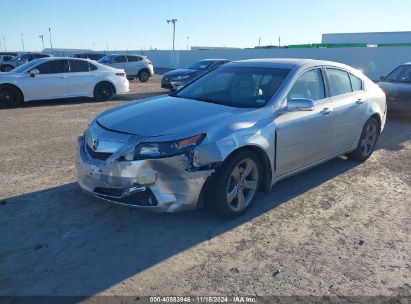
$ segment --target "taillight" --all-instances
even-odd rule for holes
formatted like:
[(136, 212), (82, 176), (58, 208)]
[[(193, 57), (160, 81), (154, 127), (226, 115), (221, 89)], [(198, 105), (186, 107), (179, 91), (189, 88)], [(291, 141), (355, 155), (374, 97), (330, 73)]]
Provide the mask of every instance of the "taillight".
[(115, 75), (122, 77), (125, 77), (126, 75), (126, 73), (116, 73)]

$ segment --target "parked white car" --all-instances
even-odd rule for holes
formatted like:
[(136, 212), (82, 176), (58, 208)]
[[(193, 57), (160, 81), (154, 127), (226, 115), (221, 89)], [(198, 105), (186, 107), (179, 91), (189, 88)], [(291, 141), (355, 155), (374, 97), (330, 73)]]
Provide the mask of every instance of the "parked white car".
[(0, 103), (3, 102), (9, 105), (17, 105), (27, 101), (76, 97), (93, 97), (97, 100), (108, 100), (115, 94), (122, 94), (129, 91), (129, 84), (124, 70), (112, 68), (87, 59), (81, 59), (60, 57), (50, 57), (31, 61), (15, 69), (10, 72), (0, 73)]
[(124, 69), (127, 75), (127, 78), (130, 79), (138, 78), (142, 82), (147, 82), (150, 77), (154, 75), (154, 70), (152, 62), (148, 60), (146, 56), (138, 55), (130, 55), (112, 54), (104, 57), (97, 62), (116, 68)]

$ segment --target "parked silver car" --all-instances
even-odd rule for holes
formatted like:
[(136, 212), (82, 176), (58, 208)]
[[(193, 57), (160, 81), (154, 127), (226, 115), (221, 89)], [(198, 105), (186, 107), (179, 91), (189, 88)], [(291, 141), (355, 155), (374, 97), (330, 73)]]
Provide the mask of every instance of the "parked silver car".
[(112, 202), (154, 210), (172, 212), (210, 205), (224, 216), (235, 217), (244, 213), (251, 205), (257, 191), (269, 191), (274, 184), (280, 180), (343, 154), (358, 161), (365, 161), (372, 153), (386, 121), (386, 103), (385, 96), (381, 89), (360, 72), (348, 66), (332, 62), (297, 59), (260, 59), (229, 63), (199, 78), (173, 94), (156, 97), (110, 109), (95, 118), (79, 141), (77, 169), (80, 186), (89, 193)]

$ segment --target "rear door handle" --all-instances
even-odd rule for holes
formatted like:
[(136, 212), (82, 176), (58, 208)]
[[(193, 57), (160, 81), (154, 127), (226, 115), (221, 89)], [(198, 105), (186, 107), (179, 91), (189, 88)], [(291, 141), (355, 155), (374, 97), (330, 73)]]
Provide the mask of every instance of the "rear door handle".
[(364, 103), (366, 101), (360, 98), (356, 100), (356, 103), (359, 104), (359, 105)]
[(327, 107), (323, 109), (320, 113), (324, 115), (327, 115), (331, 113), (331, 111), (332, 113), (334, 109), (329, 107)]

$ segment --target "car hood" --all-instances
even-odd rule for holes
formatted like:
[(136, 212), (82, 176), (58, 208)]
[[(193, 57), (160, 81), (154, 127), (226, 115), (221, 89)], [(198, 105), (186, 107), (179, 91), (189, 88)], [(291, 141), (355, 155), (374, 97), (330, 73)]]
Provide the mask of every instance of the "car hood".
[(97, 121), (101, 126), (114, 131), (146, 136), (156, 136), (167, 135), (199, 128), (206, 128), (211, 125), (221, 121), (237, 113), (244, 112), (244, 109), (236, 108), (210, 103), (189, 99), (174, 97), (165, 95), (154, 98), (136, 102), (106, 111), (97, 117)]
[(166, 77), (170, 77), (181, 76), (192, 74), (196, 74), (200, 72), (199, 70), (189, 69), (178, 69), (174, 70), (167, 72), (162, 76)]
[(411, 83), (406, 83), (396, 82), (398, 83), (390, 82), (379, 82), (378, 84), (380, 87), (385, 93), (387, 97), (387, 100), (391, 100), (389, 99), (391, 98), (398, 99), (396, 98), (405, 99), (410, 99), (411, 101)]

